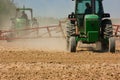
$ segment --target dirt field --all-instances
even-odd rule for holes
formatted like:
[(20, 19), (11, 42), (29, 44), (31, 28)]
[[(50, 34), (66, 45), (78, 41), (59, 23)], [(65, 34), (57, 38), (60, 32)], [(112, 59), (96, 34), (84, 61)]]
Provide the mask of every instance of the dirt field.
[[(64, 40), (60, 39), (59, 39), (55, 41), (54, 39), (54, 44), (50, 42), (53, 40), (50, 40), (47, 39), (46, 45), (42, 42), (46, 40), (41, 39), (43, 40), (36, 40), (33, 43), (33, 40), (13, 41), (15, 42), (8, 43), (5, 41), (0, 41), (0, 80), (119, 80), (120, 78), (120, 55), (119, 46), (116, 50), (116, 54), (108, 53), (101, 53), (88, 50), (79, 51), (76, 53), (70, 53), (65, 51), (64, 42)], [(59, 45), (56, 44), (60, 43), (59, 44)], [(49, 48), (48, 46), (49, 44)]]

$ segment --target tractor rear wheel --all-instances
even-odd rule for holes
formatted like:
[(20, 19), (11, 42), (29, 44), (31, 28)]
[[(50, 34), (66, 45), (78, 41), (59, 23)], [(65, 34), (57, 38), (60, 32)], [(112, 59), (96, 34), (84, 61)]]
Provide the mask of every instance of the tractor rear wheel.
[(66, 37), (66, 46), (67, 52), (69, 49), (69, 39), (70, 38)]
[(111, 20), (105, 19), (107, 20), (103, 20), (102, 23), (102, 30), (101, 28), (102, 35), (103, 40), (104, 39), (108, 39), (113, 36), (113, 29)]
[(70, 22), (68, 22), (66, 28), (66, 46), (67, 52), (69, 49), (69, 45), (70, 33)]
[(76, 47), (77, 45), (75, 37), (70, 37), (69, 44), (69, 52), (76, 52)]
[(116, 38), (113, 37), (109, 38), (109, 52), (115, 53), (115, 39)]
[(112, 24), (106, 24), (105, 30), (104, 33), (104, 38), (109, 38), (113, 36), (113, 31)]
[(111, 20), (106, 19), (106, 21), (105, 19), (102, 23), (102, 41), (101, 39), (102, 47), (103, 52), (104, 51), (108, 51), (113, 52), (111, 51), (112, 45), (111, 45), (112, 43), (114, 47), (114, 41), (112, 37), (113, 37), (113, 29)]
[(69, 52), (69, 48), (70, 42), (69, 44), (70, 40), (70, 37), (75, 34), (75, 27), (73, 23), (72, 25), (70, 21), (68, 21), (66, 28), (66, 48)]

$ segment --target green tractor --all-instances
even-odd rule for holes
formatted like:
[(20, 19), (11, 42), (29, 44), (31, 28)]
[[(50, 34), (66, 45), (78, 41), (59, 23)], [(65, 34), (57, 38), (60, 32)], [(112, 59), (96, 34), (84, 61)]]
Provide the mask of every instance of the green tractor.
[[(7, 36), (7, 40), (10, 41), (12, 40), (12, 38), (24, 36), (26, 32), (28, 34), (27, 32), (29, 32), (27, 29), (38, 27), (39, 25), (37, 21), (37, 19), (33, 18), (33, 10), (31, 8), (27, 8), (23, 7), (24, 8), (18, 8), (16, 9), (16, 13), (15, 17), (11, 19), (11, 28), (10, 28), (12, 32), (9, 32), (11, 33)], [(37, 29), (36, 32), (37, 33), (38, 33)], [(28, 31), (25, 31), (26, 30)]]
[[(72, 12), (72, 14), (69, 14), (68, 19), (69, 20), (67, 24), (66, 36), (67, 46), (67, 50), (70, 52), (76, 52), (77, 49), (76, 48), (79, 41), (83, 43), (84, 44), (96, 44), (97, 49), (95, 50), (104, 51), (108, 51), (114, 53), (115, 51), (115, 39), (113, 35), (113, 31), (112, 22), (110, 19), (110, 14), (108, 13), (104, 13), (104, 11), (102, 1), (104, 0), (75, 0), (75, 6), (75, 12)], [(74, 1), (74, 0), (71, 0), (73, 1)]]
[[(19, 29), (23, 29), (32, 27), (35, 22), (35, 19), (33, 17), (33, 10), (30, 8), (18, 8), (17, 7), (16, 12), (15, 18), (12, 19), (13, 24), (12, 22), (13, 26), (12, 24), (13, 29), (16, 29), (14, 30)], [(29, 11), (31, 13), (29, 14), (28, 13)], [(26, 11), (27, 13), (25, 13)], [(29, 15), (29, 17), (27, 16)], [(36, 23), (37, 23), (37, 22), (36, 21)]]

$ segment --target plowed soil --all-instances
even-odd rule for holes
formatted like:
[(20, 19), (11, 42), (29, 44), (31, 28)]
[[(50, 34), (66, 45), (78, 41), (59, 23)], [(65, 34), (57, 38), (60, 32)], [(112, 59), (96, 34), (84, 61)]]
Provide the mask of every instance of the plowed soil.
[[(37, 43), (38, 40), (33, 43), (30, 40), (29, 42), (25, 40), (23, 41), (18, 41), (20, 42), (15, 41), (10, 43), (3, 41), (0, 42), (0, 80), (120, 80), (120, 54), (119, 45), (117, 45), (116, 53), (115, 54), (106, 52), (100, 53), (102, 52), (97, 52), (90, 50), (82, 50), (75, 53), (70, 53), (65, 51), (64, 45), (64, 41), (63, 41), (59, 39), (56, 42), (54, 39), (54, 44), (52, 44), (50, 40), (46, 43), (45, 44), (43, 48), (43, 44), (44, 44), (40, 39), (38, 44)], [(46, 44), (48, 46), (50, 47), (46, 47)], [(50, 46), (55, 46), (53, 47)]]

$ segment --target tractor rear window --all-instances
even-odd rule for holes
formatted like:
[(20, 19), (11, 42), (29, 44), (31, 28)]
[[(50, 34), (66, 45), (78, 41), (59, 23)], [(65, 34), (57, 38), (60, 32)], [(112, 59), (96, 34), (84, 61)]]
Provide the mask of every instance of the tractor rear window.
[(77, 6), (77, 13), (80, 14), (84, 14), (86, 9), (86, 3), (89, 3), (91, 6), (91, 2), (89, 1), (81, 1), (83, 2), (79, 2)]
[[(77, 14), (85, 14), (87, 8), (86, 4), (89, 4), (89, 7), (91, 7), (91, 9), (90, 13), (92, 13), (92, 11), (91, 0), (84, 0), (82, 1), (77, 3), (77, 12), (76, 10)], [(102, 4), (101, 1), (96, 1), (95, 4), (95, 13), (98, 14), (102, 12), (103, 12)]]
[(99, 4), (97, 0), (96, 2), (95, 5), (96, 3), (95, 8), (95, 12), (98, 13), (99, 11)]

